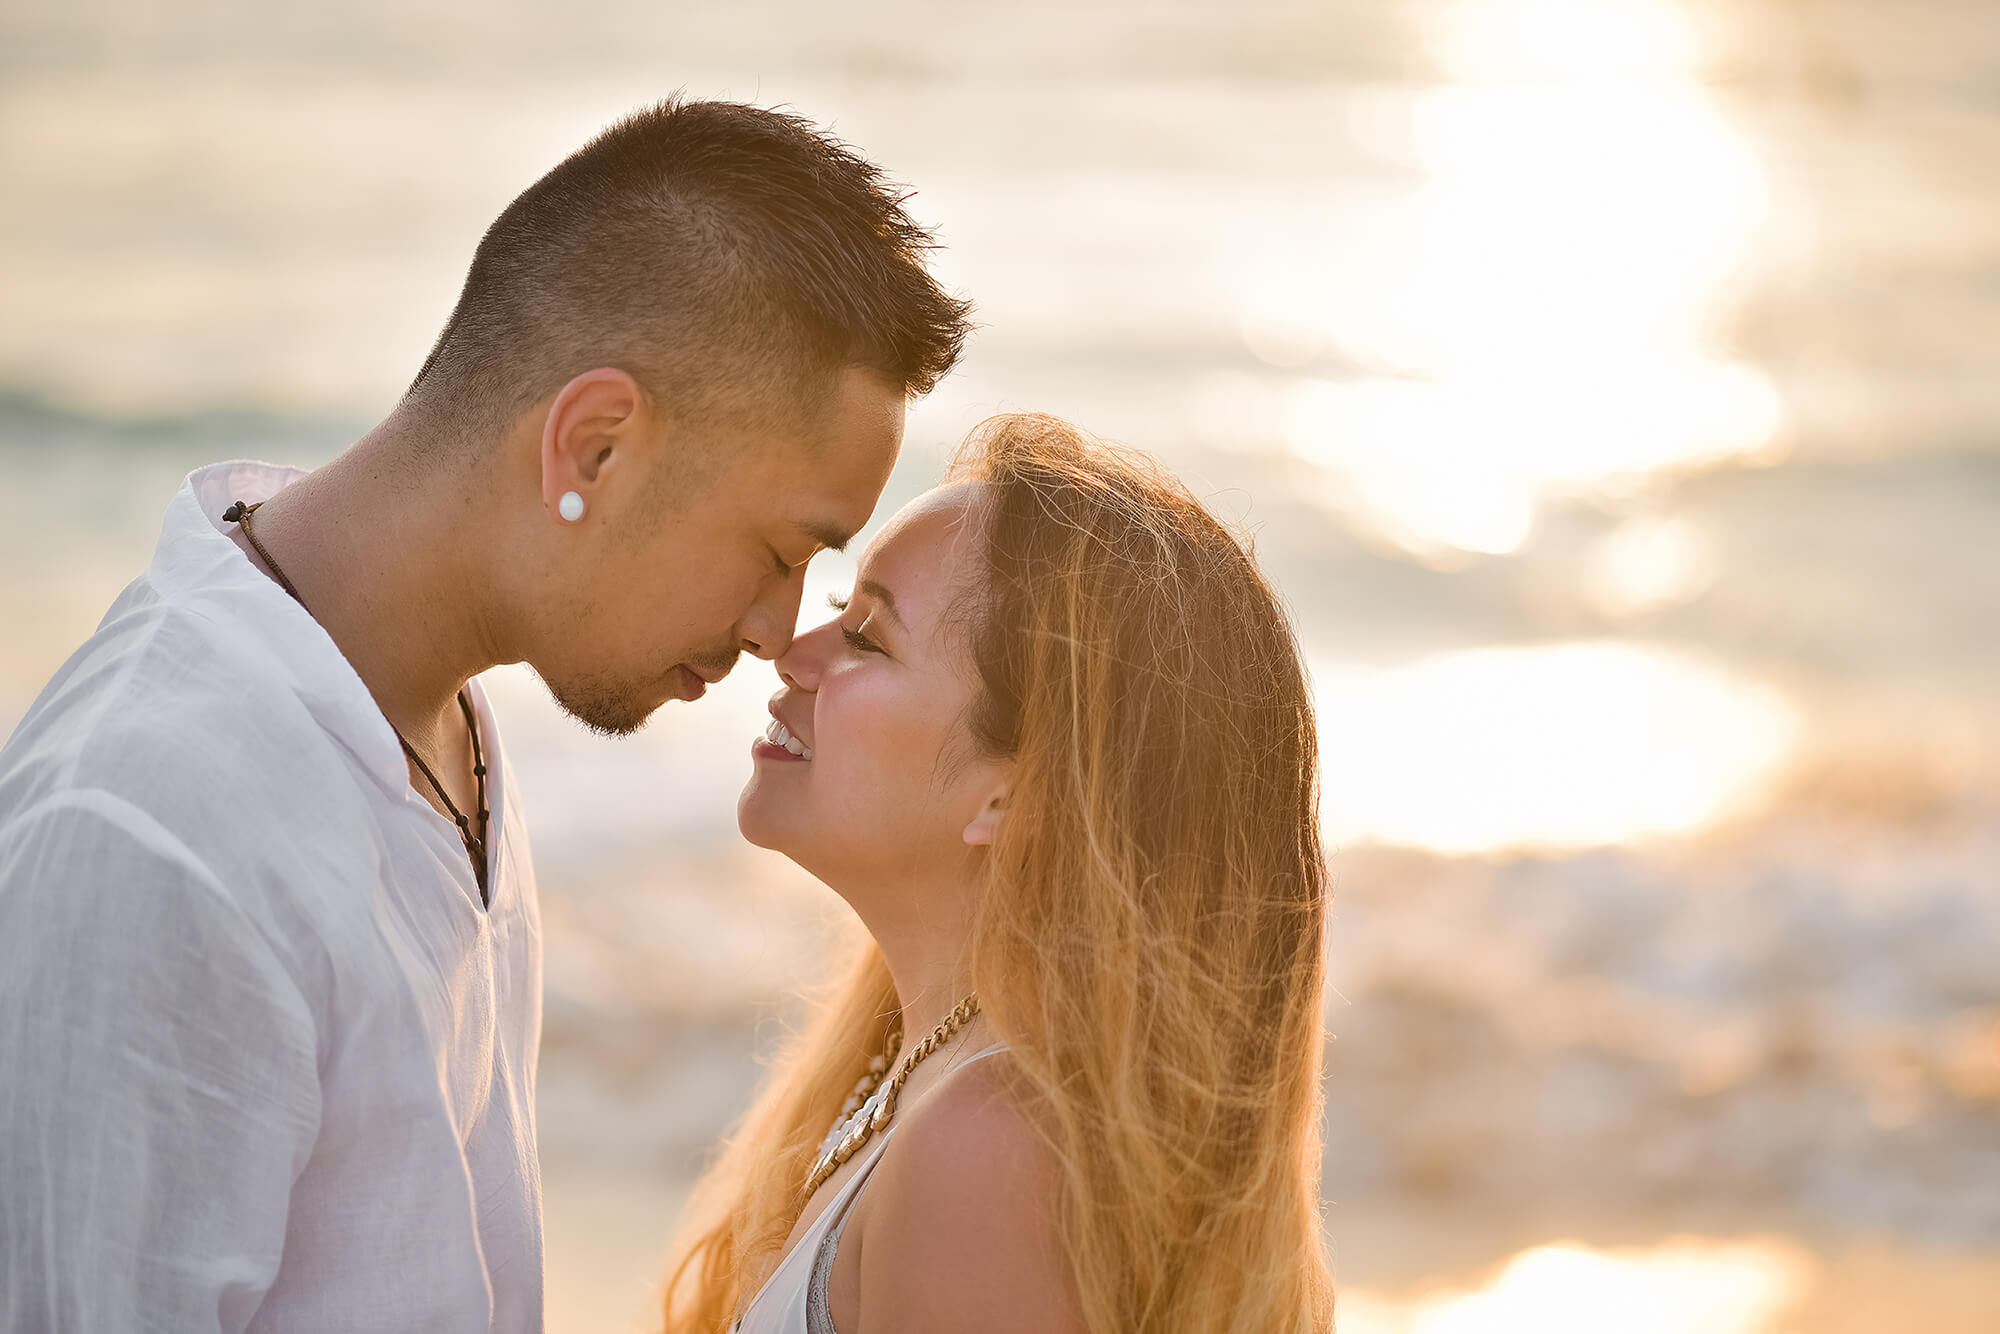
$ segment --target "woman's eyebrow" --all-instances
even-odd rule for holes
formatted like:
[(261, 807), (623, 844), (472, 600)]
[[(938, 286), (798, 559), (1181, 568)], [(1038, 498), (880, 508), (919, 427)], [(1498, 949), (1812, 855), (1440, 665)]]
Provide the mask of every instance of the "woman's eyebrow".
[(864, 579), (858, 582), (859, 589), (880, 604), (900, 627), (904, 623), (897, 609), (894, 596), (888, 588), (879, 582), (871, 579)]

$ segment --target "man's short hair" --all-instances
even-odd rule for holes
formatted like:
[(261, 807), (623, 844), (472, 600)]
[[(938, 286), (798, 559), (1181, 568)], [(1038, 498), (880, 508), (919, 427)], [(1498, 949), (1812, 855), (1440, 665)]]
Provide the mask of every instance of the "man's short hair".
[(969, 303), (944, 293), (922, 262), (935, 241), (903, 210), (907, 194), (885, 181), (881, 170), (797, 116), (741, 104), (674, 98), (631, 115), (608, 128), (518, 196), (484, 234), (452, 316), (405, 397), (406, 405), (453, 422), (462, 434), (490, 437), (577, 374), (603, 365), (627, 369), (675, 421), (701, 426), (800, 428), (808, 426), (843, 367), (867, 366), (912, 395), (926, 393), (955, 363), (968, 330)]

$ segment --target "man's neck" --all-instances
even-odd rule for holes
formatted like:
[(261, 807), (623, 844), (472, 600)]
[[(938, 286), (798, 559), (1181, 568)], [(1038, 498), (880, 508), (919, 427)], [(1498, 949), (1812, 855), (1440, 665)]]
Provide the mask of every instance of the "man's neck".
[(390, 722), (422, 752), (436, 753), (439, 733), (456, 715), (454, 697), (466, 680), (500, 660), (489, 631), (491, 592), (473, 565), (485, 545), (476, 539), (478, 502), (447, 478), (409, 478), (393, 458), (400, 444), (387, 424), (326, 465), (282, 491), (257, 510), (253, 520), (256, 536), (289, 578), (305, 605), (354, 668)]

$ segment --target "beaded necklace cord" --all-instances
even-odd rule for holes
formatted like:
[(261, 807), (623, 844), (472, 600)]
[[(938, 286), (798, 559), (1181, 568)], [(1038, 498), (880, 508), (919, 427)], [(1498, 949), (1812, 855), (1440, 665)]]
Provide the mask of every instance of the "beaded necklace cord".
[[(477, 835), (472, 832), (470, 819), (457, 808), (437, 776), (393, 723), (389, 724), (404, 753), (428, 781), (456, 825), (472, 864), (483, 907), (491, 907), (487, 876), (486, 842), (490, 828), (486, 794), (486, 775), (479, 730), (467, 689), (462, 686), (456, 696), (471, 736), (476, 786)], [(250, 518), (263, 502), (247, 504), (237, 499), (222, 514), (222, 521), (237, 524), (251, 545), (266, 564), (284, 590), (311, 616), (310, 608), (253, 531)]]

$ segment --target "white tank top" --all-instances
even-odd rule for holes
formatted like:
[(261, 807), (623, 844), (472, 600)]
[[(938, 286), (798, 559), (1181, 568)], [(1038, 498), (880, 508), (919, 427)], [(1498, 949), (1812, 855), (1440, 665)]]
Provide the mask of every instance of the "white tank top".
[[(862, 1153), (860, 1165), (778, 1265), (733, 1328), (733, 1334), (835, 1334), (826, 1307), (827, 1280), (845, 1220), (897, 1128), (893, 1121)], [(997, 1043), (978, 1052), (953, 1067), (953, 1072), (1008, 1048)]]

